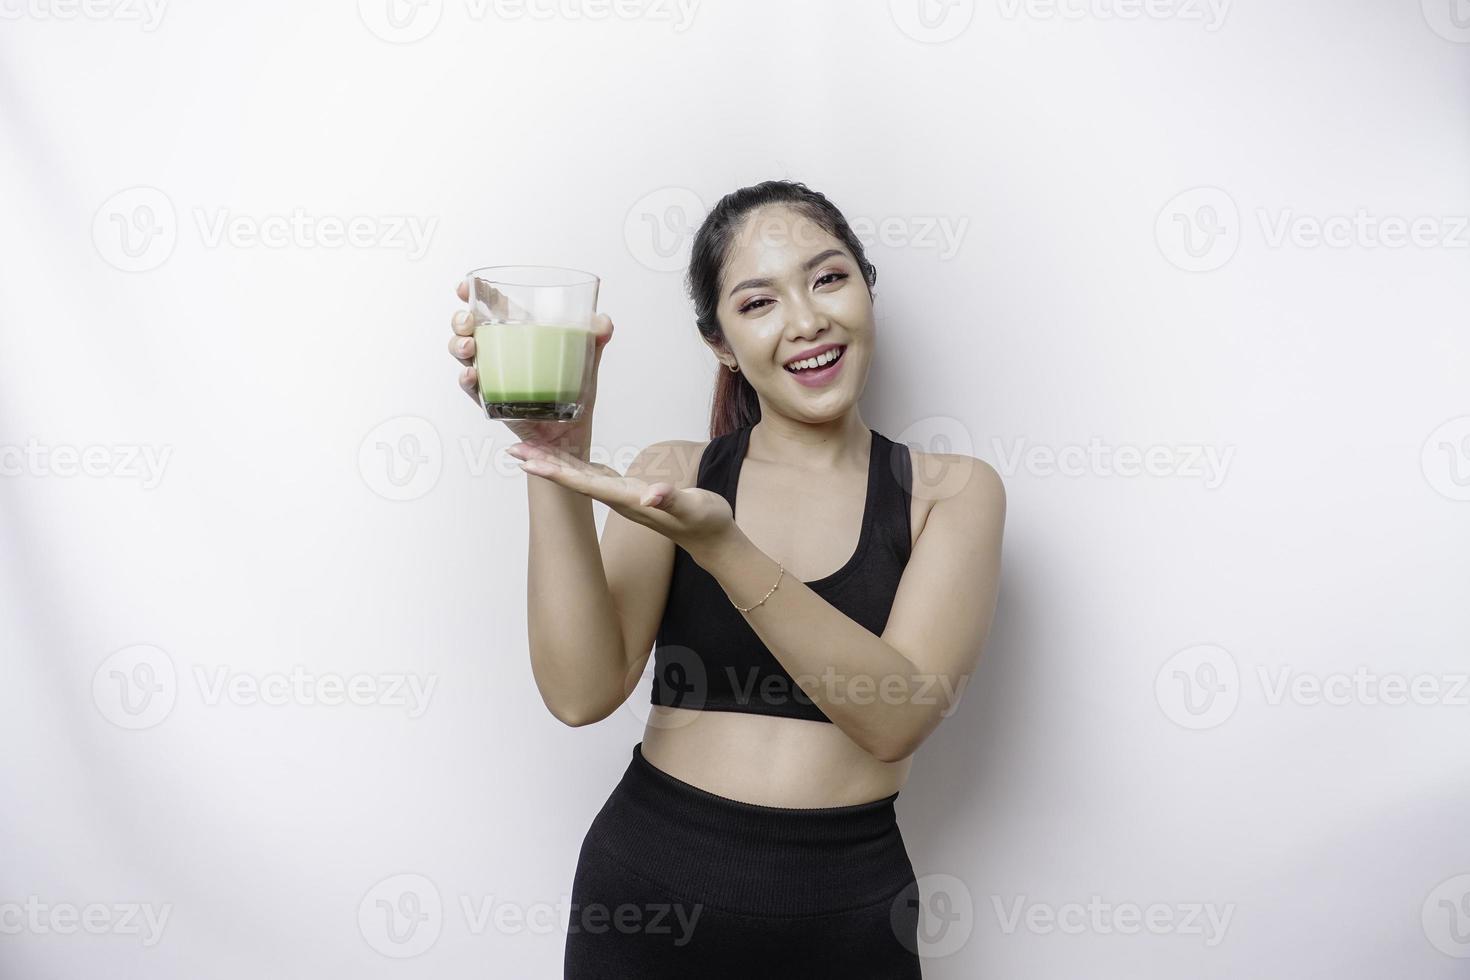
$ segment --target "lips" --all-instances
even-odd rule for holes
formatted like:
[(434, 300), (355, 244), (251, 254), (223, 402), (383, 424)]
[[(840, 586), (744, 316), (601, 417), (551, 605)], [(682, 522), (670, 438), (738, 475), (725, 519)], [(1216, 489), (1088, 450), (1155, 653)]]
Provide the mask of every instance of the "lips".
[(844, 347), (844, 344), (823, 344), (818, 347), (811, 347), (794, 357), (790, 357), (781, 363), (781, 367), (788, 367), (802, 360), (806, 360), (810, 357), (815, 357), (819, 354), (825, 354), (834, 347)]
[[(845, 346), (837, 358), (823, 367), (792, 372), (789, 368), (785, 371), (794, 381), (807, 387), (823, 387), (832, 382), (841, 372), (845, 363)], [(828, 345), (829, 347), (839, 345)]]
[(835, 350), (839, 352), (836, 359), (840, 359), (841, 352), (845, 350), (845, 345), (833, 343), (829, 343), (808, 350), (785, 361), (783, 367), (790, 372), (794, 372), (798, 370), (820, 370), (820, 368), (794, 369), (793, 365), (815, 357), (819, 357)]

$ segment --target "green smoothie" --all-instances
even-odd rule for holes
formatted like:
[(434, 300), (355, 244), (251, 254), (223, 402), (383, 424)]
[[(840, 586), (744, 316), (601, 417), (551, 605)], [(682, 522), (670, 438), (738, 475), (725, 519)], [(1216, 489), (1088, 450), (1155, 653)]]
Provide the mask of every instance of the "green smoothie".
[(575, 417), (582, 394), (583, 377), (594, 349), (594, 334), (586, 327), (529, 323), (478, 324), (475, 335), (479, 394), (491, 418), (570, 420)]

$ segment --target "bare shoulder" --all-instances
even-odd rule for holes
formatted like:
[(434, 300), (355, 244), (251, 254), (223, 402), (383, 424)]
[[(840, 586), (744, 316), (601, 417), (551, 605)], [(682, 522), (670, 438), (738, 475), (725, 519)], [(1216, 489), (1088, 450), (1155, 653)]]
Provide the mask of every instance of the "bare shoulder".
[(655, 442), (642, 449), (628, 467), (626, 475), (636, 477), (649, 482), (669, 482), (680, 488), (692, 486), (696, 483), (700, 459), (709, 441), (674, 439)]
[(913, 478), (913, 494), (916, 506), (922, 505), (920, 533), (941, 510), (945, 515), (945, 525), (952, 529), (958, 522), (975, 526), (992, 526), (1003, 523), (1006, 509), (1006, 491), (1000, 474), (986, 461), (966, 454), (928, 452), (910, 447)]

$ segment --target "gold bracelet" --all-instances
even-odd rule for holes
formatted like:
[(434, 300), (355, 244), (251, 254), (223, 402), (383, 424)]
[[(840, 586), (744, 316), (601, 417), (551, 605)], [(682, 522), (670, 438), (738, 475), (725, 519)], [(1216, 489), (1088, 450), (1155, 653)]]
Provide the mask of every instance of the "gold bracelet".
[(776, 590), (784, 573), (784, 565), (778, 562), (779, 571), (777, 581), (766, 594), (756, 603), (747, 607), (734, 606), (742, 613), (746, 613), (764, 603)]

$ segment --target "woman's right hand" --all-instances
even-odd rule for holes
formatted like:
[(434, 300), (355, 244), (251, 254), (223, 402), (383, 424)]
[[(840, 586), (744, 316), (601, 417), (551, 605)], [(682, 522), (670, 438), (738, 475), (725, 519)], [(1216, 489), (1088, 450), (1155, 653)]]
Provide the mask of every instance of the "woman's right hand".
[[(605, 313), (594, 314), (592, 325), (595, 341), (592, 368), (581, 416), (573, 421), (501, 420), (520, 441), (564, 452), (568, 452), (583, 460), (588, 458), (599, 367), (602, 353), (613, 332), (613, 321)], [(460, 387), (477, 405), (481, 404), (478, 392), (478, 376), (474, 366), (475, 344), (472, 320), (468, 309), (461, 309), (451, 318), (452, 334), (449, 343), (450, 353), (464, 365), (459, 378)], [(468, 285), (461, 280), (456, 291), (460, 301), (468, 303)]]

